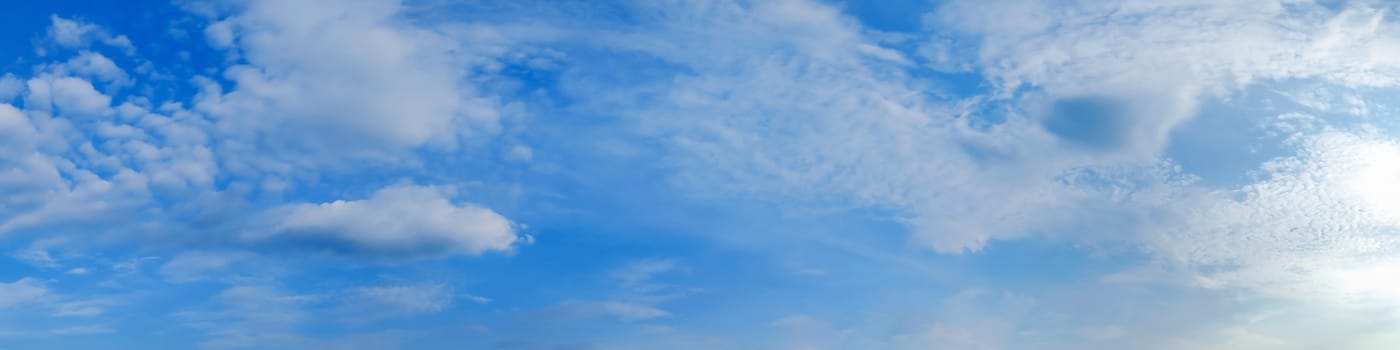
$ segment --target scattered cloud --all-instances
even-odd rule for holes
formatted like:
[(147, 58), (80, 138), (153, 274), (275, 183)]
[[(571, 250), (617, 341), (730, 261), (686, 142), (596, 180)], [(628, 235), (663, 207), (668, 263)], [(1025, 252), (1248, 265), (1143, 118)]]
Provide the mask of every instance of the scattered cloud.
[(98, 43), (124, 50), (129, 54), (133, 54), (136, 49), (125, 35), (112, 35), (105, 29), (94, 24), (85, 22), (81, 20), (63, 18), (56, 15), (50, 15), (51, 24), (47, 30), (47, 38), (62, 47), (70, 49), (81, 49), (89, 47), (92, 43)]
[(217, 278), (221, 272), (225, 272), (234, 267), (238, 267), (242, 270), (250, 267), (246, 265), (256, 256), (243, 252), (213, 251), (192, 251), (180, 253), (162, 265), (159, 272), (165, 280), (175, 283), (185, 283)]
[[(233, 83), (227, 91), (217, 84), (207, 82), (194, 108), (211, 116), (220, 133), (243, 140), (220, 149), (235, 163), (274, 172), (284, 166), (335, 163), (339, 160), (372, 159), (386, 162), (410, 149), (422, 146), (454, 150), (463, 139), (492, 133), (500, 115), (493, 101), (472, 86), (469, 74), (479, 52), (462, 42), (446, 37), (441, 31), (408, 24), (398, 18), (404, 6), (399, 1), (375, 0), (352, 3), (340, 1), (285, 2), (281, 1), (229, 2), (228, 11), (211, 15), (215, 20), (205, 32), (212, 46), (229, 50), (245, 62), (222, 69), (223, 77)], [(282, 157), (283, 163), (261, 166)], [(307, 153), (287, 153), (298, 149)]]
[(346, 298), (347, 306), (358, 309), (368, 313), (386, 313), (398, 316), (410, 316), (414, 315), (439, 312), (452, 306), (454, 297), (452, 290), (443, 284), (422, 284), (420, 285), (398, 285), (363, 287), (352, 290)]
[(53, 329), (46, 331), (50, 334), (61, 336), (83, 335), (109, 334), (115, 332), (111, 329), (104, 326), (76, 326), (72, 327)]
[(33, 266), (45, 269), (56, 269), (60, 267), (56, 260), (45, 250), (31, 248), (10, 253), (9, 256), (17, 260), (22, 261)]
[(184, 311), (172, 315), (185, 321), (185, 325), (208, 333), (209, 339), (199, 345), (203, 348), (217, 349), (253, 347), (279, 349), (304, 348), (313, 342), (309, 337), (300, 335), (298, 331), (310, 317), (306, 307), (319, 301), (317, 297), (309, 295), (289, 294), (276, 287), (256, 285), (236, 285), (223, 290), (213, 300), (216, 304), (212, 309)]
[(0, 282), (0, 308), (10, 308), (29, 305), (51, 295), (51, 291), (40, 281), (33, 278), (26, 277), (10, 282)]
[(447, 188), (406, 185), (395, 185), (378, 190), (367, 199), (311, 204), (307, 203), (285, 205), (270, 211), (271, 229), (243, 233), (243, 238), (250, 241), (285, 240), (291, 242), (313, 243), (312, 247), (330, 248), (343, 253), (385, 257), (410, 258), (449, 255), (476, 255), (489, 251), (504, 251), (509, 249), (519, 240), (512, 222), (494, 211), (471, 204), (455, 204), (449, 200)]
[[(169, 30), (195, 33), (197, 47), (177, 47), (179, 63), (147, 61), (128, 37), (80, 17), (50, 16), (35, 58), (23, 57), (0, 77), (0, 231), (10, 258), (33, 267), (36, 275), (0, 282), (1, 337), (53, 338), (116, 333), (125, 301), (170, 302), (170, 316), (206, 337), (203, 348), (403, 347), (434, 329), (367, 331), (351, 339), (324, 335), (322, 317), (357, 319), (346, 330), (390, 320), (407, 325), (461, 308), (460, 299), (500, 312), (541, 307), (619, 330), (559, 337), (563, 347), (676, 348), (678, 343), (715, 348), (880, 348), (913, 349), (1098, 348), (1134, 343), (1149, 349), (1384, 348), (1393, 343), (1400, 288), (1389, 276), (1400, 267), (1400, 147), (1388, 97), (1400, 83), (1400, 33), (1388, 4), (1365, 1), (1158, 1), (952, 0), (897, 14), (923, 24), (898, 33), (876, 29), (857, 5), (803, 0), (609, 3), (249, 0), (175, 3), (191, 17), (174, 19)], [(511, 253), (534, 240), (513, 220), (540, 220), (551, 234), (636, 229), (638, 224), (622, 214), (586, 231), (548, 213), (665, 204), (672, 200), (712, 208), (779, 208), (863, 222), (842, 238), (879, 243), (856, 256), (905, 254), (920, 263), (945, 264), (959, 279), (918, 275), (952, 295), (939, 303), (922, 297), (865, 310), (870, 319), (829, 317), (846, 304), (899, 299), (900, 280), (827, 291), (838, 279), (768, 277), (714, 250), (803, 249), (813, 242), (755, 236), (742, 247), (705, 247), (674, 259), (640, 259), (596, 273), (591, 263), (551, 270), (556, 252), (597, 248), (591, 235), (500, 264), (437, 258)], [(732, 328), (773, 326), (787, 342), (729, 342), (681, 328), (702, 322), (678, 301), (698, 293), (691, 267), (703, 264), (745, 269), (722, 281), (802, 290), (814, 295), (793, 304), (837, 306), (797, 313), (774, 303), (757, 321), (721, 325)], [(1176, 153), (1184, 127), (1224, 108), (1276, 139), (1278, 151), (1235, 183), (1204, 183), (1183, 164), (1196, 155)], [(1107, 273), (1017, 281), (1026, 291), (974, 285), (1009, 284), (982, 274), (1019, 274), (968, 262), (1039, 253), (1014, 241), (1076, 247), (1093, 268), (1047, 259), (1047, 267)], [(597, 277), (598, 285), (519, 295), (485, 287), (496, 300), (455, 290), (462, 276), (524, 289), (522, 279), (474, 270), (496, 268), (533, 277), (544, 272)], [(596, 182), (584, 168), (518, 173), (578, 154), (578, 144), (601, 145), (597, 154), (646, 165), (646, 170)], [(456, 190), (496, 184), (561, 192), (547, 203), (467, 199)], [(588, 195), (664, 175), (679, 193)], [(782, 272), (819, 277), (838, 263), (814, 251)], [(483, 313), (462, 317), (483, 338), (521, 333)], [(906, 252), (873, 217), (902, 226), (913, 245), (942, 255)], [(414, 282), (345, 282), (390, 273), (433, 275)], [(843, 278), (869, 272), (892, 264), (840, 265)], [(1187, 317), (1157, 304), (1175, 300), (1203, 312)], [(151, 42), (152, 58), (166, 55), (174, 42)], [(606, 166), (619, 159), (580, 159), (575, 165)], [(779, 227), (790, 217), (749, 218)], [(104, 296), (125, 287), (132, 295)]]
[(71, 301), (58, 304), (52, 316), (65, 317), (91, 317), (101, 315), (105, 312), (103, 306), (110, 303), (110, 301), (104, 300), (85, 300), (81, 301)]

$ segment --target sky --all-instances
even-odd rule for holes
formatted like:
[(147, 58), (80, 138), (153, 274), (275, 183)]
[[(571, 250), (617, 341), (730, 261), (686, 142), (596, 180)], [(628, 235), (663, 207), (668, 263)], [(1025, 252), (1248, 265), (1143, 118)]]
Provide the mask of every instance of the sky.
[(1394, 349), (1400, 346), (1400, 65), (1400, 3), (1362, 0), (948, 0), (944, 1), (710, 0), (597, 1), (483, 0), (56, 0), (6, 3), (0, 17), (0, 349), (886, 349), (917, 350), (1062, 349)]

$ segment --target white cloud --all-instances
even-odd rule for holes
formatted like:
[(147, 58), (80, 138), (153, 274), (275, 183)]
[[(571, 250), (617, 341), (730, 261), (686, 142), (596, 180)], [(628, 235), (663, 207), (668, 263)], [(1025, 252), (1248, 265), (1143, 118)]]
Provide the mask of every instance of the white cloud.
[(648, 283), (656, 276), (673, 270), (677, 268), (677, 261), (669, 259), (645, 259), (643, 260), (633, 261), (614, 271), (614, 275), (623, 282), (623, 287), (632, 287)]
[(533, 151), (530, 147), (523, 145), (513, 145), (505, 152), (504, 156), (507, 160), (528, 163), (533, 159)]
[(10, 103), (15, 98), (21, 95), (25, 87), (24, 82), (11, 73), (7, 73), (0, 77), (0, 103)]
[(161, 266), (159, 273), (168, 281), (176, 283), (185, 283), (211, 279), (216, 274), (225, 271), (231, 267), (237, 266), (241, 268), (247, 268), (246, 263), (254, 256), (250, 254), (238, 252), (221, 252), (198, 251), (194, 252), (183, 252), (171, 259)]
[(599, 316), (606, 316), (629, 322), (644, 321), (671, 316), (670, 312), (651, 305), (621, 301), (591, 301), (569, 300), (558, 306), (558, 310), (574, 316), (594, 317)]
[(129, 77), (125, 71), (118, 66), (110, 59), (99, 53), (87, 51), (83, 51), (78, 56), (71, 59), (61, 66), (62, 72), (94, 80), (99, 82), (112, 83), (126, 83)]
[(135, 48), (127, 37), (123, 35), (111, 35), (104, 29), (96, 25), (78, 20), (61, 18), (56, 15), (50, 15), (51, 24), (47, 31), (47, 37), (59, 46), (71, 49), (83, 49), (89, 47), (92, 43), (97, 42), (123, 50), (127, 54), (134, 54)]
[(111, 97), (96, 90), (88, 80), (71, 77), (44, 77), (31, 79), (27, 83), (27, 92), (25, 96), (25, 108), (34, 110), (47, 111), (56, 107), (58, 112), (65, 116), (84, 118), (103, 116), (110, 114)]
[(352, 290), (346, 300), (347, 305), (356, 309), (371, 313), (384, 313), (400, 316), (407, 316), (439, 312), (451, 306), (453, 302), (453, 291), (443, 284), (420, 284), (418, 285), (400, 285), (361, 287)]
[(272, 227), (266, 230), (255, 230), (244, 234), (243, 238), (252, 241), (280, 239), (292, 242), (309, 241), (347, 253), (392, 257), (424, 257), (456, 254), (475, 255), (490, 251), (502, 251), (510, 249), (519, 239), (511, 222), (494, 211), (471, 204), (453, 204), (448, 197), (448, 191), (444, 188), (403, 185), (395, 185), (378, 190), (367, 199), (311, 204), (289, 204), (271, 210)]
[(940, 349), (961, 350), (973, 350), (1018, 348), (1027, 343), (1024, 337), (1028, 317), (1036, 307), (1037, 299), (1008, 291), (992, 291), (977, 289), (967, 289), (954, 294), (941, 301), (931, 320), (924, 320), (924, 324), (907, 332), (896, 334), (890, 338), (890, 347), (896, 349), (922, 349), (936, 343)]
[(9, 256), (13, 258), (24, 262), (36, 267), (47, 269), (56, 269), (60, 267), (56, 261), (47, 251), (40, 249), (35, 249), (31, 248), (13, 252)]
[(580, 317), (591, 317), (606, 316), (629, 322), (643, 321), (661, 318), (670, 317), (672, 313), (662, 308), (662, 304), (693, 294), (698, 290), (664, 283), (657, 281), (661, 276), (675, 271), (680, 265), (673, 259), (642, 259), (629, 262), (613, 270), (610, 276), (617, 284), (612, 292), (599, 300), (567, 300), (556, 306), (556, 312), (561, 312), (566, 315)]
[(71, 327), (53, 329), (46, 331), (50, 334), (63, 336), (84, 335), (107, 334), (114, 333), (114, 330), (104, 326), (75, 326)]
[[(350, 2), (325, 0), (293, 2), (267, 0), (237, 3), (236, 12), (209, 26), (206, 32), (214, 46), (232, 46), (247, 64), (228, 67), (222, 74), (234, 84), (229, 92), (208, 84), (196, 108), (213, 116), (221, 133), (244, 140), (227, 148), (232, 161), (245, 161), (244, 157), (291, 157), (297, 162), (332, 162), (343, 157), (369, 157), (388, 161), (398, 151), (424, 146), (451, 150), (465, 137), (494, 130), (498, 116), (492, 101), (480, 96), (469, 81), (474, 55), (480, 54), (436, 30), (406, 24), (398, 18), (401, 4), (391, 0)], [(281, 153), (298, 148), (315, 154), (304, 158)], [(252, 149), (232, 148), (269, 143), (286, 147)]]
[[(14, 147), (21, 143), (25, 143), (34, 137), (37, 132), (24, 113), (10, 104), (0, 104), (0, 131), (0, 135), (5, 136), (6, 144), (7, 148)], [(6, 153), (7, 158), (19, 155)]]
[(106, 311), (103, 308), (108, 302), (104, 300), (86, 300), (82, 301), (71, 301), (58, 304), (52, 316), (83, 317), (92, 317), (100, 315)]
[(31, 278), (25, 277), (10, 283), (0, 282), (0, 309), (10, 308), (18, 306), (29, 305), (51, 295), (50, 291), (41, 281)]
[(493, 299), (486, 297), (477, 295), (469, 294), (464, 294), (461, 296), (473, 302), (480, 304), (487, 304), (492, 303)]
[(1248, 87), (1307, 79), (1342, 87), (1386, 87), (1400, 82), (1400, 61), (1387, 54), (1399, 46), (1391, 34), (1399, 30), (1378, 11), (1360, 4), (1335, 8), (1305, 3), (1233, 1), (1128, 1), (1059, 6), (1049, 1), (951, 1), (926, 18), (928, 35), (965, 60), (951, 66), (971, 67), (993, 85), (988, 94), (959, 98), (928, 91), (939, 82), (925, 79), (865, 28), (825, 4), (802, 1), (752, 4), (740, 1), (635, 8), (637, 26), (594, 31), (579, 41), (633, 54), (640, 52), (683, 73), (619, 88), (582, 77), (568, 83), (598, 110), (619, 111), (641, 125), (640, 130), (674, 145), (665, 159), (678, 168), (676, 181), (694, 193), (711, 196), (750, 196), (787, 206), (815, 204), (823, 208), (875, 208), (908, 225), (918, 241), (941, 252), (977, 250), (993, 240), (1009, 240), (1037, 234), (1074, 233), (1093, 241), (1108, 233), (1084, 228), (1113, 226), (1099, 221), (1137, 210), (1115, 204), (1125, 196), (1157, 196), (1151, 200), (1178, 200), (1144, 186), (1184, 190), (1192, 179), (1160, 156), (1177, 126), (1195, 116), (1202, 100), (1229, 103)]
[[(89, 81), (70, 77), (63, 77), (44, 82), (48, 84), (47, 88), (52, 97), (52, 103), (62, 114), (82, 117), (94, 117), (107, 115), (110, 111), (111, 98), (95, 89)], [(35, 80), (31, 80), (30, 90), (35, 90)]]
[(205, 37), (209, 44), (215, 48), (222, 49), (232, 48), (234, 44), (235, 36), (233, 29), (233, 23), (226, 21), (220, 21), (209, 24), (204, 31)]
[(55, 15), (50, 16), (51, 25), (48, 29), (48, 37), (60, 45), (72, 48), (76, 48), (86, 44), (87, 36), (99, 29), (93, 24), (61, 18)]
[(930, 28), (961, 31), (966, 46), (960, 54), (1009, 96), (1013, 90), (1032, 86), (1053, 101), (1086, 96), (1118, 98), (1129, 107), (1120, 117), (1121, 128), (1111, 132), (1122, 133), (1130, 143), (1122, 146), (1138, 156), (1154, 156), (1166, 143), (1169, 130), (1194, 115), (1195, 103), (1201, 94), (1227, 94), (1249, 84), (1281, 80), (1318, 78), (1346, 86), (1392, 86), (1399, 81), (1400, 61), (1393, 57), (1400, 43), (1392, 37), (1398, 28), (1382, 21), (1385, 11), (1353, 3), (1336, 10), (1321, 4), (1284, 0), (1270, 1), (1122, 1), (1086, 3), (1069, 7), (1042, 0), (1006, 0), (1002, 1), (951, 1), (926, 18)]
[(312, 315), (308, 312), (307, 307), (318, 302), (319, 298), (308, 295), (289, 294), (275, 287), (259, 285), (239, 285), (225, 289), (214, 298), (219, 307), (212, 310), (197, 310), (178, 312), (174, 316), (185, 321), (187, 326), (206, 332), (210, 338), (199, 344), (201, 348), (222, 349), (241, 349), (252, 348), (275, 349), (306, 349), (313, 343), (311, 339), (299, 334), (299, 330)]
[(1168, 214), (1145, 236), (1148, 250), (1164, 259), (1164, 263), (1196, 273), (1196, 283), (1213, 288), (1242, 287), (1273, 295), (1318, 300), (1339, 300), (1360, 290), (1344, 290), (1347, 284), (1327, 280), (1337, 274), (1393, 261), (1385, 257), (1400, 251), (1400, 240), (1392, 234), (1400, 229), (1400, 203), (1393, 198), (1400, 188), (1396, 159), (1400, 159), (1400, 143), (1373, 133), (1354, 133), (1331, 129), (1300, 137), (1299, 155), (1272, 160), (1263, 166), (1260, 181), (1229, 191), (1201, 193), (1158, 204), (1168, 206)]
[[(277, 193), (323, 171), (350, 171), (364, 164), (341, 161), (371, 155), (387, 163), (416, 162), (405, 151), (426, 146), (452, 149), (467, 135), (495, 129), (494, 103), (478, 95), (470, 78), (474, 65), (488, 61), (440, 28), (400, 20), (398, 1), (294, 3), (257, 1), (212, 5), (197, 13), (222, 20), (209, 30), (242, 65), (223, 70), (232, 83), (226, 94), (212, 78), (188, 77), (206, 90), (193, 98), (193, 110), (176, 101), (151, 101), (150, 89), (125, 93), (120, 89), (141, 83), (93, 46), (94, 42), (134, 49), (124, 37), (90, 23), (53, 16), (47, 33), (52, 44), (75, 50), (69, 60), (36, 65), (34, 76), (21, 79), (9, 74), (0, 80), (0, 94), (23, 96), (25, 111), (0, 103), (0, 233), (57, 226), (102, 236), (114, 233), (171, 234), (190, 220), (221, 227), (220, 231), (246, 231), (245, 224), (226, 218), (241, 205), (247, 184), (266, 184)], [(450, 202), (437, 190), (395, 186), (363, 201), (341, 201), (322, 205), (265, 203), (281, 211), (283, 222), (268, 223), (268, 232), (243, 236), (256, 241), (268, 238), (329, 239), (347, 249), (385, 255), (478, 254), (509, 249), (517, 240), (511, 222), (487, 208)], [(173, 282), (198, 278), (177, 270), (188, 261), (178, 260), (166, 271)], [(426, 213), (392, 208), (407, 201)], [(396, 222), (392, 216), (406, 213), (413, 219)], [(299, 167), (334, 162), (340, 167)], [(219, 28), (227, 29), (227, 38), (218, 39)], [(366, 228), (357, 224), (393, 224)]]
[(632, 303), (616, 302), (602, 302), (597, 305), (606, 313), (628, 321), (635, 321), (651, 319), (669, 316), (669, 312), (650, 306)]
[(643, 16), (637, 32), (599, 33), (596, 40), (619, 50), (644, 52), (666, 63), (685, 67), (686, 72), (650, 85), (622, 87), (593, 87), (589, 81), (576, 82), (592, 101), (648, 101), (640, 105), (597, 106), (604, 110), (618, 109), (641, 125), (642, 131), (674, 145), (667, 157), (678, 169), (677, 182), (697, 193), (721, 197), (734, 194), (772, 200), (783, 205), (814, 203), (823, 207), (888, 209), (894, 219), (908, 224), (922, 243), (944, 252), (980, 249), (988, 240), (1016, 238), (1066, 219), (1080, 198), (1054, 179), (1064, 170), (1090, 162), (1090, 158), (1060, 155), (1063, 149), (1031, 123), (1019, 118), (988, 131), (971, 128), (968, 115), (978, 101), (928, 101), (923, 86), (903, 73), (904, 66), (852, 21), (828, 6), (806, 1), (790, 1), (770, 6), (740, 4), (646, 8), (641, 13), (660, 13), (654, 18)]

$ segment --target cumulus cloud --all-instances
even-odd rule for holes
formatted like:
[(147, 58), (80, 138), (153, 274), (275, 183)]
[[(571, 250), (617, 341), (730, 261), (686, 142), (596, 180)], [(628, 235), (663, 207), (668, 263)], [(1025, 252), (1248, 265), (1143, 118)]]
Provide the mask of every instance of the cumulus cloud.
[[(0, 234), (16, 229), (54, 223), (74, 224), (109, 218), (104, 215), (139, 205), (146, 196), (146, 180), (141, 174), (124, 167), (101, 169), (107, 174), (100, 175), (91, 168), (76, 165), (64, 154), (72, 146), (67, 140), (73, 136), (72, 124), (66, 120), (47, 117), (45, 113), (34, 113), (17, 109), (10, 105), (0, 104), (0, 133), (5, 136), (5, 147), (0, 152), (0, 163), (5, 165), (0, 174), (0, 192), (6, 193), (0, 208)], [(80, 80), (60, 85), (72, 85), (78, 93), (71, 95), (78, 110), (93, 109), (94, 113), (105, 108), (105, 96), (86, 95), (80, 92), (90, 92), (91, 86)], [(29, 90), (26, 99), (41, 99), (48, 103), (51, 90), (48, 81), (30, 80), (30, 87), (42, 87), (40, 91)], [(82, 101), (89, 96), (99, 101), (86, 107)], [(71, 112), (75, 107), (63, 107)]]
[[(977, 251), (992, 241), (1055, 233), (1130, 244), (1149, 255), (1151, 276), (1213, 290), (1236, 289), (1278, 297), (1392, 305), (1400, 286), (1385, 279), (1398, 265), (1400, 219), (1400, 146), (1381, 130), (1293, 126), (1289, 145), (1299, 154), (1267, 161), (1245, 185), (1209, 189), (1161, 154), (1178, 126), (1192, 119), (1207, 99), (1225, 103), (1252, 88), (1306, 79), (1336, 89), (1390, 87), (1399, 82), (1396, 28), (1384, 10), (1365, 3), (1334, 6), (1293, 1), (1064, 2), (1035, 0), (947, 1), (926, 17), (924, 33), (874, 33), (833, 5), (814, 1), (722, 1), (625, 3), (628, 23), (577, 25), (529, 39), (560, 44), (567, 67), (559, 82), (579, 110), (619, 115), (628, 128), (659, 140), (677, 184), (697, 194), (759, 198), (783, 206), (873, 209), (907, 226), (919, 243), (941, 252)], [(358, 199), (310, 201), (284, 189), (328, 171), (363, 169), (357, 161), (369, 158), (393, 163), (416, 150), (450, 150), (496, 128), (502, 106), (477, 86), (478, 70), (492, 70), (491, 52), (449, 30), (408, 19), (400, 1), (253, 1), (210, 6), (203, 38), (233, 62), (216, 78), (192, 77), (202, 90), (187, 107), (112, 92), (134, 77), (90, 47), (96, 42), (131, 50), (131, 43), (92, 24), (52, 16), (48, 39), (76, 56), (36, 68), (34, 77), (0, 76), (0, 234), (40, 226), (97, 223), (112, 231), (130, 217), (199, 223), (222, 204), (251, 206), (252, 220), (233, 237), (257, 248), (292, 246), (375, 258), (408, 259), (507, 251), (523, 240), (512, 221), (493, 210), (457, 200), (448, 188), (395, 184)], [(180, 315), (217, 338), (209, 347), (303, 346), (309, 341), (295, 334), (315, 298), (261, 286), (235, 286), (218, 296), (224, 309)], [(970, 290), (947, 303), (948, 314), (896, 335), (886, 345), (901, 347), (995, 348), (1023, 343), (1021, 317), (1036, 299)], [(674, 259), (640, 260), (614, 271), (615, 289), (587, 300), (565, 301), (560, 308), (628, 322), (675, 317), (665, 303), (695, 292), (659, 280), (683, 269)], [(368, 305), (408, 316), (450, 309), (457, 296), (446, 285), (429, 283), (359, 287), (344, 294), (346, 305)], [(191, 282), (247, 263), (242, 253), (185, 252), (164, 263), (159, 274), (171, 283)], [(1176, 348), (1268, 348), (1286, 344), (1291, 328), (1248, 324)], [(1291, 94), (1295, 102), (1365, 118), (1384, 106), (1355, 98)], [(46, 284), (28, 278), (0, 285), (0, 309), (47, 296)], [(1062, 335), (1106, 342), (1138, 337), (1137, 327), (1065, 325)], [(961, 71), (985, 78), (989, 90), (960, 94), (940, 91), (939, 73)], [(527, 164), (550, 149), (547, 145), (499, 147), (501, 159)], [(629, 71), (625, 82), (595, 71), (598, 61), (616, 61), (630, 69), (657, 68), (656, 78)], [(107, 312), (96, 303), (64, 303), (54, 315), (91, 318)], [(782, 327), (827, 329), (815, 318), (792, 317), (776, 323)], [(245, 198), (251, 185), (286, 195)], [(489, 28), (460, 29), (482, 37), (500, 34)], [(892, 39), (925, 42), (913, 51)], [(1004, 317), (981, 317), (994, 304)], [(24, 255), (44, 267), (47, 255)], [(5, 104), (22, 96), (24, 110)]]
[(110, 59), (99, 53), (87, 51), (83, 51), (76, 57), (70, 59), (60, 67), (60, 74), (69, 74), (89, 79), (100, 82), (115, 83), (126, 83), (129, 78), (126, 72)]
[[(94, 43), (132, 49), (126, 38), (91, 23), (54, 16), (47, 37), (53, 44), (73, 50), (53, 54), (55, 62), (35, 65), (33, 76), (22, 78), (7, 74), (0, 81), (0, 91), (7, 100), (22, 96), (22, 109), (0, 102), (0, 198), (0, 233), (39, 228), (86, 228), (96, 235), (138, 231), (145, 235), (172, 235), (193, 225), (225, 232), (244, 231), (249, 220), (230, 220), (255, 193), (250, 185), (275, 195), (326, 169), (356, 169), (354, 164), (338, 162), (342, 154), (393, 156), (396, 163), (409, 151), (429, 146), (453, 149), (462, 136), (494, 128), (496, 116), (492, 103), (479, 96), (469, 78), (477, 53), (464, 53), (464, 44), (438, 29), (400, 20), (398, 1), (297, 3), (254, 1), (212, 5), (188, 4), (191, 11), (210, 19), (210, 39), (234, 58), (222, 71), (227, 82), (199, 76), (186, 77), (204, 90), (199, 94), (162, 102), (149, 95), (150, 87), (130, 89), (146, 83), (100, 52)], [(489, 209), (449, 202), (438, 189), (389, 187), (368, 200), (299, 205), (291, 197), (263, 203), (241, 215), (271, 207), (281, 221), (258, 228), (272, 228), (242, 238), (260, 242), (270, 238), (324, 240), (340, 248), (382, 255), (471, 255), (508, 249), (517, 241), (512, 223)], [(178, 256), (167, 272), (172, 282), (196, 279), (181, 269), (204, 257)], [(401, 204), (427, 210), (397, 221), (392, 216), (412, 211)], [(342, 167), (301, 168), (324, 160)]]
[(88, 80), (70, 77), (59, 77), (51, 79), (31, 79), (28, 83), (28, 89), (29, 93), (26, 97), (26, 108), (45, 110), (56, 107), (58, 112), (64, 115), (82, 118), (105, 116), (109, 113), (111, 104), (111, 97), (96, 90)]
[(127, 37), (123, 35), (113, 35), (97, 25), (79, 20), (62, 18), (56, 15), (50, 15), (51, 24), (47, 31), (47, 37), (59, 46), (70, 49), (79, 49), (86, 48), (95, 42), (122, 49), (129, 54), (134, 53), (135, 48)]
[(451, 255), (476, 255), (489, 251), (502, 251), (510, 249), (519, 240), (513, 223), (494, 211), (468, 203), (456, 204), (449, 200), (449, 191), (444, 188), (407, 185), (395, 185), (378, 190), (368, 198), (357, 200), (340, 200), (324, 203), (289, 204), (271, 210), (271, 229), (250, 231), (242, 235), (248, 241), (285, 240), (283, 241), (312, 243), (309, 247), (321, 245), (344, 253), (406, 258)]
[(224, 68), (223, 77), (233, 83), (229, 91), (208, 83), (196, 108), (214, 117), (220, 131), (243, 138), (238, 142), (228, 142), (225, 151), (238, 155), (231, 161), (242, 162), (242, 157), (267, 157), (298, 149), (316, 153), (314, 157), (296, 158), (306, 162), (330, 161), (339, 156), (378, 156), (421, 146), (454, 149), (462, 138), (494, 129), (499, 115), (492, 102), (475, 91), (469, 80), (475, 52), (437, 30), (407, 24), (398, 17), (403, 6), (396, 0), (378, 0), (361, 2), (327, 1), (292, 2), (278, 1), (239, 2), (208, 27), (206, 35), (214, 47), (228, 47), (246, 63)]

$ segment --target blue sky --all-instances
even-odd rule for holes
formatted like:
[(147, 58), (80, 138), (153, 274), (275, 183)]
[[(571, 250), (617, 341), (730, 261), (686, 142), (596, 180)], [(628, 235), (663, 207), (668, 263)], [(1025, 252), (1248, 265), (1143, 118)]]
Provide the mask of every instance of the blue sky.
[(0, 349), (1305, 349), (1394, 349), (1400, 341), (1400, 121), (1394, 99), (1400, 85), (1400, 29), (1393, 4), (1373, 1), (1083, 1), (1027, 0), (837, 2), (812, 0), (585, 1), (317, 0), (63, 1), (8, 3), (0, 18), (0, 198)]

